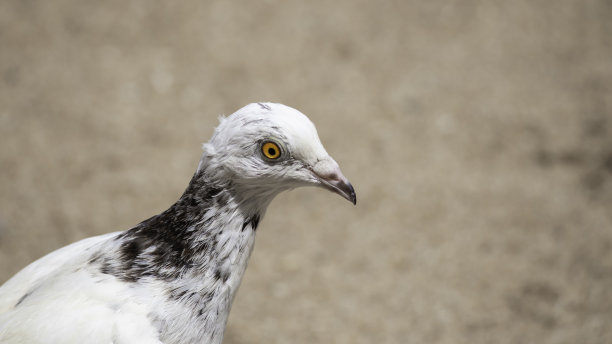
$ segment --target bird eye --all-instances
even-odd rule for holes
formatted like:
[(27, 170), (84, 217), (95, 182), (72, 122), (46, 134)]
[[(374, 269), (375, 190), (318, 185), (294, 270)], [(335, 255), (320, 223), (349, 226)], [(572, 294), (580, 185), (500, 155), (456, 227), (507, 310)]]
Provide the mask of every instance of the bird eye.
[(278, 144), (275, 143), (271, 141), (267, 141), (262, 144), (261, 149), (262, 153), (267, 159), (274, 160), (278, 159), (281, 155), (281, 150)]

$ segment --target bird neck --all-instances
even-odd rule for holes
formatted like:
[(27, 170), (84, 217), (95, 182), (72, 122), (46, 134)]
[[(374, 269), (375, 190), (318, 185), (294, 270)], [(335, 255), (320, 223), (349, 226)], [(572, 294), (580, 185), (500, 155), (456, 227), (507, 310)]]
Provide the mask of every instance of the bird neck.
[(101, 266), (103, 272), (112, 274), (124, 281), (135, 282), (143, 278), (150, 278), (170, 283), (183, 292), (187, 288), (203, 289), (205, 285), (229, 284), (232, 296), (239, 284), (245, 269), (254, 241), (256, 228), (268, 204), (256, 205), (237, 198), (231, 185), (219, 183), (206, 178), (206, 170), (198, 170), (180, 199), (167, 210), (144, 221), (135, 227), (123, 233), (116, 239), (118, 255), (118, 261)]
[(233, 299), (243, 276), (254, 244), (256, 228), (269, 202), (255, 204), (236, 197), (237, 192), (231, 185), (219, 183), (207, 178), (204, 170), (198, 170), (181, 198), (164, 212), (148, 219), (110, 241), (91, 257), (89, 262), (103, 273), (111, 275), (127, 283), (134, 283), (135, 287), (151, 285), (161, 288), (165, 293), (165, 298), (155, 300), (156, 307), (148, 315), (167, 337), (163, 342), (199, 342), (205, 337), (216, 343), (221, 341)]

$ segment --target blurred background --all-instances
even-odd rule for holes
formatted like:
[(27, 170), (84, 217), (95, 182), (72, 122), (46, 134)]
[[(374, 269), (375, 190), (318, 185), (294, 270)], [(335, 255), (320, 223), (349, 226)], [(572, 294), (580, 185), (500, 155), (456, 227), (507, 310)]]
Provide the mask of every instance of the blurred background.
[(230, 114), (247, 103), (258, 101), (282, 102), (303, 111), (317, 125), (321, 139), (358, 191), (357, 207), (322, 189), (297, 189), (275, 199), (259, 229), (254, 253), (230, 317), (225, 343), (612, 343), (612, 2), (603, 0), (515, 1), (190, 1), (170, 2), (132, 1), (37, 1), (3, 0), (0, 7), (0, 283), (37, 258), (64, 245), (89, 236), (128, 228), (170, 206), (181, 194), (198, 164), (201, 143), (208, 140), (220, 114)]

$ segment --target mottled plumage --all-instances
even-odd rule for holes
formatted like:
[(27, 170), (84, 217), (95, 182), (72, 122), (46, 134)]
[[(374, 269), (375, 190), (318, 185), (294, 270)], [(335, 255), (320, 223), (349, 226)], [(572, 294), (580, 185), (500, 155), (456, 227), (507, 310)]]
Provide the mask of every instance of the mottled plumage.
[(210, 141), (203, 146), (204, 153), (197, 170), (183, 195), (167, 210), (142, 222), (129, 230), (86, 239), (57, 250), (29, 265), (0, 287), (0, 343), (221, 343), (232, 301), (242, 279), (254, 242), (256, 229), (269, 203), (280, 191), (307, 185), (321, 186), (338, 193), (354, 203), (356, 199), (353, 189), (321, 144), (313, 124), (297, 110), (278, 104), (259, 103), (246, 106), (227, 118), (223, 118)]

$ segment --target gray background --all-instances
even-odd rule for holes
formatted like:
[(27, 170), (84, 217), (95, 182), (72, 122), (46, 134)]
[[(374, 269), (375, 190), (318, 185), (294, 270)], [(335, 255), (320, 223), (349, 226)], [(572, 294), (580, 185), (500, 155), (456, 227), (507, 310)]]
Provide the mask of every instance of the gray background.
[(337, 196), (319, 189), (301, 189), (286, 193), (273, 202), (259, 229), (255, 250), (230, 318), (225, 343), (612, 343), (612, 3), (608, 1), (234, 1), (3, 1), (0, 7), (0, 281), (4, 281), (35, 258), (83, 237), (128, 228), (166, 208), (179, 197), (197, 166), (201, 144), (209, 138), (220, 114), (229, 114), (252, 101), (279, 101), (303, 111), (317, 125), (322, 141), (356, 187), (359, 201), (356, 208)]

